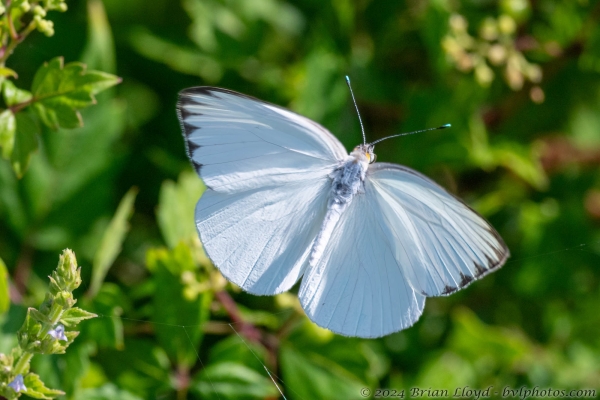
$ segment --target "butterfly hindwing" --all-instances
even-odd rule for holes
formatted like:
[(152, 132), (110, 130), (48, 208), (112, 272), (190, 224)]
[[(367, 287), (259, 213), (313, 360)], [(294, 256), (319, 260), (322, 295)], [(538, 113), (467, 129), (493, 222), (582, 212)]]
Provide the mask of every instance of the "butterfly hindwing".
[(509, 255), (509, 251), (501, 238), (491, 225), (468, 206), (426, 177), (408, 168), (393, 164), (377, 163), (370, 166), (366, 177), (374, 189), (372, 195), (377, 201), (383, 223), (387, 225), (393, 238), (395, 257), (413, 288), (426, 296), (448, 295), (503, 265)]
[(407, 328), (417, 320), (422, 313), (425, 301), (425, 297), (411, 287), (395, 257), (393, 240), (386, 225), (381, 221), (376, 199), (371, 195), (374, 189), (365, 181), (365, 192), (356, 196), (348, 208), (342, 215), (321, 257), (314, 267), (308, 268), (303, 278), (299, 294), (300, 301), (308, 317), (317, 324), (342, 335), (364, 337), (378, 337)]

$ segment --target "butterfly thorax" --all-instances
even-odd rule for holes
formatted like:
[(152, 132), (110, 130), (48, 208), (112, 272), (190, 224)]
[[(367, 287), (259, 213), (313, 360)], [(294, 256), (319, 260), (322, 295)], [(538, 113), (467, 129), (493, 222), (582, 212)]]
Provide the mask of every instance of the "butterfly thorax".
[(321, 257), (326, 246), (330, 239), (335, 227), (343, 212), (347, 209), (355, 195), (364, 191), (363, 189), (364, 181), (369, 162), (374, 156), (372, 152), (372, 147), (368, 148), (364, 145), (360, 145), (355, 148), (341, 165), (330, 174), (331, 182), (331, 190), (329, 196), (327, 207), (327, 211), (319, 232), (316, 237), (310, 254), (309, 261), (310, 265), (315, 265)]

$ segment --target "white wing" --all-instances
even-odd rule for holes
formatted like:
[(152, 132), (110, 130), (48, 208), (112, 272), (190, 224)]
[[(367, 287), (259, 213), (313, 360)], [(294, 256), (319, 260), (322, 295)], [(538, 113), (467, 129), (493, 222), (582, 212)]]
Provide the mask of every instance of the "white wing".
[(206, 185), (216, 191), (228, 193), (293, 182), (317, 180), (329, 174), (348, 154), (340, 142), (328, 131), (318, 124), (290, 111), (245, 95), (224, 89), (208, 87), (195, 87), (180, 91), (177, 109), (189, 156)]
[(490, 224), (464, 203), (447, 192), (431, 180), (413, 170), (395, 164), (377, 163), (369, 167), (366, 180), (374, 190), (366, 194), (376, 199), (384, 223), (389, 229), (396, 259), (413, 288), (424, 295), (429, 296), (448, 295), (503, 265), (509, 255), (509, 251), (502, 239)]
[(382, 218), (375, 198), (371, 194), (374, 190), (369, 182), (365, 180), (365, 193), (356, 195), (349, 207), (342, 215), (321, 257), (315, 266), (308, 269), (303, 279), (299, 294), (300, 301), (308, 317), (320, 326), (346, 336), (371, 337), (378, 337), (410, 327), (422, 313), (426, 297), (411, 288), (402, 268), (395, 259), (395, 240)]
[(325, 213), (330, 184), (330, 180), (326, 177), (308, 185), (302, 182), (281, 186), (257, 189), (245, 192), (230, 194), (209, 190), (204, 193), (196, 207), (196, 222), (200, 238), (209, 257), (226, 278), (251, 293), (259, 295), (272, 295), (290, 289), (303, 273), (312, 242), (317, 234)]

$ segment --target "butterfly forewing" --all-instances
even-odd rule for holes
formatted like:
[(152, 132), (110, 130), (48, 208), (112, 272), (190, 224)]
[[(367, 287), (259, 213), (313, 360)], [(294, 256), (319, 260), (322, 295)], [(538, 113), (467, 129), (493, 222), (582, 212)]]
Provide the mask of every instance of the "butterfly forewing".
[(348, 154), (338, 140), (324, 128), (311, 120), (277, 106), (229, 90), (207, 87), (194, 87), (180, 92), (177, 110), (184, 134), (189, 157), (207, 186), (216, 191), (232, 192), (301, 181), (310, 181), (328, 175)]
[(274, 294), (287, 290), (302, 276), (311, 244), (318, 231), (325, 212), (330, 185), (328, 176), (348, 154), (336, 138), (324, 128), (306, 118), (284, 109), (235, 92), (217, 88), (197, 87), (182, 91), (179, 98), (178, 111), (189, 155), (199, 174), (208, 187), (196, 207), (196, 225), (206, 253), (228, 279), (249, 292), (256, 294)]

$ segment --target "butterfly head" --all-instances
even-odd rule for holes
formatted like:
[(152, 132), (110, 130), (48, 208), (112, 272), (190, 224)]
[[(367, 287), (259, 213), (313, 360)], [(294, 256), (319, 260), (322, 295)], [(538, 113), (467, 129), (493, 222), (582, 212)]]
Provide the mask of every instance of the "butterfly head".
[(371, 144), (360, 144), (354, 148), (354, 149), (350, 154), (355, 157), (357, 161), (364, 162), (370, 164), (374, 163), (376, 160), (376, 155), (374, 152), (374, 146)]

